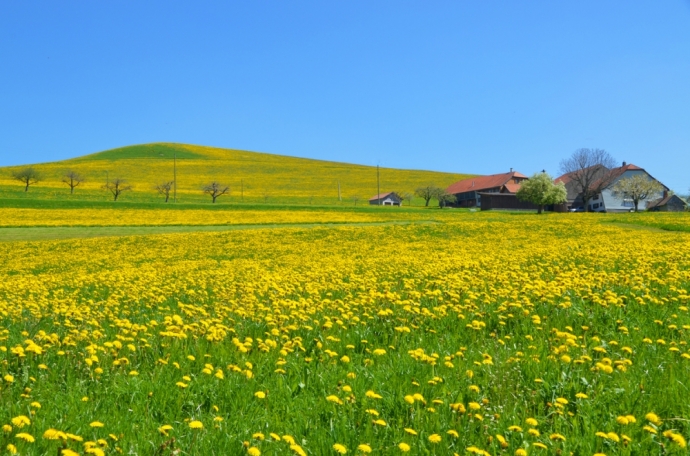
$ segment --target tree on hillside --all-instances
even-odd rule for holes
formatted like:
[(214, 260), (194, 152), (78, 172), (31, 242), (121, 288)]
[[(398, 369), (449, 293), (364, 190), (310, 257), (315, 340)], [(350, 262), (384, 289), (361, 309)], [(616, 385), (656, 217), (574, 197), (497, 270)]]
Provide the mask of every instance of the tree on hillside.
[(354, 203), (354, 205), (355, 207), (360, 199), (360, 196), (356, 195), (355, 195), (351, 197)]
[(516, 196), (520, 201), (527, 201), (538, 206), (538, 213), (542, 214), (545, 205), (559, 204), (564, 203), (567, 199), (567, 191), (563, 183), (554, 184), (552, 177), (545, 172), (535, 174), (527, 180), (522, 182), (519, 190), (517, 191)]
[(562, 160), (560, 166), (561, 172), (568, 175), (569, 180), (573, 185), (576, 192), (582, 196), (583, 202), (589, 212), (587, 202), (602, 191), (610, 186), (615, 177), (611, 170), (616, 167), (617, 162), (609, 153), (602, 149), (594, 149), (582, 148), (574, 151), (570, 158)]
[(166, 204), (169, 200), (169, 197), (174, 185), (174, 181), (168, 181), (157, 184), (154, 189), (160, 194), (164, 196), (165, 196), (165, 200)]
[(650, 178), (645, 174), (637, 174), (628, 178), (622, 179), (615, 183), (612, 189), (613, 196), (631, 199), (634, 205), (634, 211), (638, 212), (639, 202), (647, 199), (650, 197), (663, 192), (664, 188), (658, 181)]
[(116, 178), (109, 181), (102, 187), (111, 192), (114, 198), (114, 201), (117, 201), (119, 196), (124, 192), (132, 189), (132, 186), (128, 184), (126, 180), (121, 178)]
[(420, 187), (415, 190), (415, 195), (424, 199), (425, 201), (425, 206), (428, 206), (431, 199), (434, 199), (443, 192), (446, 192), (442, 188), (432, 185), (428, 185), (426, 186)]
[(203, 192), (211, 196), (212, 198), (212, 203), (215, 203), (217, 198), (229, 192), (230, 191), (230, 187), (226, 185), (216, 181), (212, 181), (212, 182), (203, 187)]
[(12, 172), (12, 178), (21, 182), (25, 185), (25, 192), (28, 192), (29, 186), (38, 183), (42, 178), (41, 174), (38, 171), (31, 167), (27, 167)]
[(85, 181), (84, 177), (78, 173), (72, 170), (67, 170), (63, 175), (62, 182), (67, 184), (70, 188), (70, 193), (73, 194), (75, 188), (81, 184)]
[(434, 198), (438, 201), (439, 207), (443, 208), (447, 206), (448, 204), (452, 204), (456, 202), (456, 196), (452, 194), (447, 193), (446, 190), (439, 188), (439, 191), (435, 194)]
[(409, 192), (406, 192), (402, 194), (402, 198), (403, 200), (408, 202), (408, 206), (411, 206), (412, 201), (414, 197), (414, 194)]

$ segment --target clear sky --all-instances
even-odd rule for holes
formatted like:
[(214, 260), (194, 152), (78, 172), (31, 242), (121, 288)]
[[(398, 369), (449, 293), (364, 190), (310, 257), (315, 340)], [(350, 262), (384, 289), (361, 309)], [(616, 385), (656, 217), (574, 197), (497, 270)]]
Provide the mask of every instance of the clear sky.
[(161, 141), (191, 143), (382, 166), (487, 174), (507, 171), (511, 167), (529, 175), (543, 169), (556, 175), (560, 160), (582, 146), (604, 148), (618, 160), (635, 163), (681, 194), (690, 188), (690, 0), (379, 1), (328, 0), (310, 1), (63, 1), (54, 2), (6, 1), (0, 2), (0, 165), (56, 160), (130, 144)]

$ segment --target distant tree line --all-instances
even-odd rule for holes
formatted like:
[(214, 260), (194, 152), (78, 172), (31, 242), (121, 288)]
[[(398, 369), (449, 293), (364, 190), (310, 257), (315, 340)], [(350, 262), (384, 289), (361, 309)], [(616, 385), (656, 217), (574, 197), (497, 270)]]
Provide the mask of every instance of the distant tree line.
[[(44, 180), (43, 175), (37, 170), (32, 167), (26, 167), (12, 171), (12, 178), (22, 183), (25, 192), (28, 192), (30, 187)], [(105, 183), (101, 188), (112, 194), (114, 201), (117, 201), (122, 194), (133, 189), (126, 179), (120, 177), (116, 177), (112, 179), (108, 178)], [(216, 202), (217, 198), (230, 193), (230, 186), (217, 181), (212, 181), (201, 188), (202, 193), (210, 195), (212, 203)], [(62, 174), (61, 181), (67, 185), (70, 190), (70, 194), (74, 194), (75, 189), (81, 185), (86, 181), (85, 177), (79, 172), (69, 169)], [(174, 192), (175, 181), (164, 181), (154, 186), (154, 190), (165, 198), (165, 203), (169, 202), (171, 194)], [(268, 194), (264, 194), (264, 200), (268, 201)]]

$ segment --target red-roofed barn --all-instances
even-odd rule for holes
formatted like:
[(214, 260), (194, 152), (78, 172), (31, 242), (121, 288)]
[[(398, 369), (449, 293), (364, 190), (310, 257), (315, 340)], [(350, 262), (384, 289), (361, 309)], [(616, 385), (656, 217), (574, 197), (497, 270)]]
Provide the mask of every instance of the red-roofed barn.
[(507, 173), (497, 174), (466, 179), (455, 183), (448, 187), (446, 191), (450, 194), (455, 196), (456, 202), (452, 205), (456, 207), (477, 207), (481, 206), (481, 197), (479, 193), (502, 193), (515, 194), (519, 189), (522, 182), (528, 179), (527, 176), (512, 170)]

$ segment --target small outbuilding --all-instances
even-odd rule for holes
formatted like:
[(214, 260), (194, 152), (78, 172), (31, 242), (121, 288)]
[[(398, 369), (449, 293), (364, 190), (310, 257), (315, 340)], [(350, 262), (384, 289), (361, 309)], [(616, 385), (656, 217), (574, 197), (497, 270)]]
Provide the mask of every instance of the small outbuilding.
[(368, 200), (370, 205), (393, 206), (402, 206), (402, 198), (395, 192), (389, 192), (374, 196)]
[(676, 195), (670, 195), (665, 190), (663, 197), (659, 199), (648, 202), (646, 207), (648, 211), (672, 212), (680, 212), (685, 211), (687, 207), (687, 203), (680, 198)]

